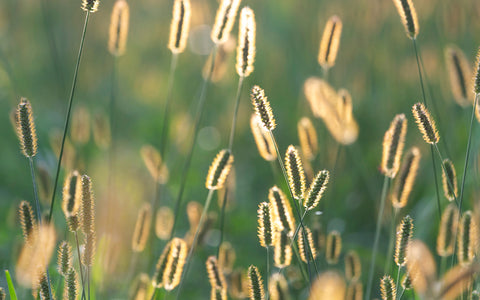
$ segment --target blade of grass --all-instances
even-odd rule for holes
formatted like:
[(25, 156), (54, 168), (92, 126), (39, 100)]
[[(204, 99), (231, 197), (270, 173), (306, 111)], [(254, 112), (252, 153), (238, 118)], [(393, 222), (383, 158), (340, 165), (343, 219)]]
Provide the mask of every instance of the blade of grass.
[(9, 293), (11, 300), (17, 300), (17, 296), (16, 293), (12, 279), (8, 270), (5, 270), (5, 273), (8, 287)]

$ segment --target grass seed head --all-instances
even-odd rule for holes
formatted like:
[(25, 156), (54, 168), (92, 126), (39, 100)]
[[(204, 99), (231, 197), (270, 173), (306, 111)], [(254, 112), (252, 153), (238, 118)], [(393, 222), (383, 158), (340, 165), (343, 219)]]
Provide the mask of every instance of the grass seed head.
[(226, 299), (227, 287), (224, 275), (222, 270), (217, 261), (217, 258), (214, 256), (209, 256), (206, 262), (206, 266), (209, 279), (212, 290), (212, 295), (211, 299)]
[(64, 299), (71, 300), (76, 300), (77, 298), (78, 291), (77, 290), (78, 280), (76, 272), (74, 268), (70, 267), (67, 272), (65, 278), (65, 294)]
[(262, 158), (268, 161), (273, 161), (277, 159), (277, 154), (276, 154), (274, 142), (268, 131), (264, 128), (258, 115), (252, 113), (250, 124), (257, 148)]
[(280, 231), (276, 231), (274, 238), (274, 260), (275, 266), (279, 268), (283, 268), (291, 264), (292, 253), (292, 249), (288, 232), (284, 230)]
[(413, 235), (413, 219), (407, 215), (402, 220), (400, 225), (398, 226), (396, 234), (396, 243), (395, 254), (394, 259), (395, 257), (395, 263), (400, 267), (404, 266), (407, 262), (409, 247), (410, 242)]
[(222, 149), (217, 155), (213, 161), (210, 167), (207, 175), (206, 184), (206, 188), (212, 190), (222, 189), (227, 178), (233, 163), (234, 159), (233, 155), (230, 150), (226, 149)]
[(155, 232), (158, 238), (162, 239), (163, 240), (167, 240), (169, 237), (172, 227), (173, 229), (174, 215), (172, 209), (169, 207), (165, 206), (159, 208), (156, 213), (155, 224)]
[(225, 43), (228, 39), (231, 31), (233, 27), (241, 0), (222, 0), (218, 10), (217, 11), (214, 25), (211, 34), (211, 38), (216, 45)]
[(35, 219), (31, 205), (26, 201), (22, 201), (20, 204), (19, 209), (19, 213), (22, 230), (25, 242), (28, 244), (32, 243), (33, 241), (36, 237), (37, 231), (37, 227)]
[(384, 175), (391, 178), (395, 177), (400, 167), (400, 161), (403, 151), (405, 138), (407, 130), (407, 120), (404, 114), (397, 114), (391, 123), (389, 128), (384, 135), (382, 161), (381, 168)]
[(99, 2), (101, 1), (97, 0), (82, 0), (82, 4), (81, 8), (86, 12), (89, 13), (93, 13), (97, 11), (98, 10)]
[(452, 45), (447, 47), (445, 51), (445, 55), (450, 84), (454, 100), (458, 104), (463, 107), (468, 106), (471, 102), (473, 98), (473, 88), (470, 79), (472, 75), (470, 65), (464, 54), (458, 47)]
[(291, 144), (287, 149), (285, 156), (285, 166), (289, 184), (292, 193), (294, 198), (298, 200), (301, 200), (305, 198), (306, 188), (306, 184), (305, 175), (302, 162), (299, 154), (297, 149)]
[(30, 102), (25, 98), (21, 98), (19, 105), (17, 106), (16, 119), (17, 134), (19, 138), (22, 152), (25, 156), (30, 158), (35, 156), (37, 152), (37, 138), (34, 121), (32, 108)]
[(363, 284), (359, 281), (355, 281), (351, 283), (348, 286), (346, 294), (346, 300), (362, 300), (363, 298)]
[(361, 261), (359, 256), (357, 252), (353, 250), (350, 250), (345, 256), (345, 275), (347, 280), (351, 282), (359, 280), (361, 276)]
[(180, 282), (187, 256), (187, 245), (185, 241), (179, 238), (174, 238), (171, 242), (171, 249), (168, 256), (167, 263), (163, 277), (163, 281), (165, 290), (170, 291), (174, 289)]
[(181, 53), (185, 50), (187, 43), (189, 31), (191, 15), (191, 9), (190, 0), (175, 0), (173, 7), (173, 15), (171, 24), (170, 29), (170, 33), (168, 47), (173, 53)]
[(43, 300), (54, 300), (55, 298), (53, 293), (53, 289), (51, 292), (49, 280), (47, 274), (44, 272), (40, 275), (39, 284), (40, 289), (39, 287), (40, 298)]
[(271, 205), (272, 205), (273, 211), (272, 215), (276, 226), (278, 230), (286, 230), (291, 234), (295, 229), (295, 221), (290, 203), (285, 195), (276, 185), (269, 190), (268, 198)]
[(311, 184), (307, 194), (307, 196), (304, 202), (304, 206), (307, 211), (313, 209), (317, 206), (321, 199), (324, 193), (328, 183), (330, 175), (328, 170), (321, 170), (316, 176)]
[(442, 257), (446, 257), (452, 255), (454, 251), (455, 241), (457, 230), (458, 225), (459, 213), (455, 203), (450, 203), (444, 210), (442, 214), (441, 221), (439, 226), (439, 230), (437, 238), (437, 247), (436, 247), (438, 255)]
[(344, 300), (346, 293), (346, 285), (345, 281), (341, 275), (335, 271), (326, 271), (318, 276), (312, 284), (310, 291), (310, 295), (308, 299), (311, 300), (325, 299), (334, 300)]
[(86, 175), (82, 175), (81, 178), (81, 223), (83, 234), (87, 235), (95, 231), (95, 214), (94, 207), (95, 207), (91, 181), (90, 177)]
[(249, 296), (251, 300), (264, 300), (265, 296), (262, 278), (256, 266), (252, 265), (248, 268), (248, 273), (249, 289), (250, 291)]
[(304, 156), (309, 160), (313, 160), (318, 152), (318, 140), (316, 131), (314, 126), (310, 119), (306, 117), (304, 117), (298, 122), (297, 127), (299, 140), (301, 149)]
[(274, 273), (270, 278), (269, 282), (268, 286), (269, 285), (268, 289), (270, 294), (270, 299), (275, 300), (284, 300), (291, 299), (288, 289), (288, 285), (287, 281), (284, 276), (280, 273)]
[(412, 109), (412, 112), (420, 131), (423, 135), (423, 139), (430, 144), (434, 144), (438, 143), (439, 139), (440, 138), (434, 121), (430, 115), (428, 111), (422, 103), (415, 103)]
[(237, 52), (236, 69), (239, 76), (243, 77), (247, 77), (253, 72), (254, 68), (254, 64), (256, 49), (256, 25), (254, 12), (251, 8), (247, 6), (242, 9), (240, 15), (239, 28), (238, 43)]
[(337, 264), (342, 248), (342, 240), (339, 232), (335, 231), (331, 231), (327, 236), (326, 245), (326, 250), (325, 254), (327, 263), (330, 264)]
[(416, 11), (412, 0), (393, 0), (400, 16), (408, 37), (414, 40), (418, 34), (419, 28)]
[(126, 0), (117, 0), (114, 5), (111, 16), (108, 47), (111, 54), (115, 56), (120, 56), (124, 54), (126, 47), (129, 25), (129, 6)]
[(63, 241), (60, 245), (59, 247), (58, 254), (58, 270), (61, 275), (65, 277), (66, 277), (69, 270), (72, 266), (72, 260), (71, 247), (67, 241)]
[[(302, 261), (307, 262), (311, 259), (310, 254), (311, 252), (311, 256), (315, 259), (317, 255), (317, 249), (314, 242), (312, 232), (309, 228), (305, 226), (305, 238), (304, 236), (304, 232), (302, 228), (299, 230), (298, 235), (298, 247), (300, 255)], [(308, 250), (306, 247), (308, 244)]]
[(218, 262), (221, 267), (223, 271), (223, 273), (228, 274), (232, 273), (234, 264), (236, 259), (236, 253), (234, 247), (228, 242), (223, 242), (220, 246), (218, 257)]
[(342, 21), (338, 16), (334, 15), (335, 16), (330, 17), (325, 26), (322, 38), (320, 42), (320, 47), (318, 57), (318, 61), (322, 68), (327, 69), (334, 66), (339, 47), (342, 30)]
[(65, 179), (63, 190), (63, 196), (62, 209), (65, 215), (67, 222), (70, 231), (74, 232), (78, 229), (79, 225), (79, 213), (82, 200), (82, 190), (81, 175), (76, 171), (72, 171)]
[(251, 88), (251, 100), (254, 107), (256, 113), (260, 119), (263, 126), (266, 130), (272, 131), (275, 129), (276, 125), (275, 119), (270, 104), (267, 97), (263, 89), (256, 85)]
[(271, 204), (266, 202), (260, 203), (257, 211), (258, 219), (258, 235), (261, 246), (266, 248), (273, 245), (273, 234), (275, 229), (273, 219), (272, 212), (272, 208)]
[(389, 275), (385, 275), (381, 280), (380, 287), (382, 300), (395, 300), (396, 298), (396, 293), (397, 293), (395, 284), (393, 280)]
[(458, 188), (455, 167), (452, 161), (446, 158), (443, 162), (442, 175), (442, 179), (444, 194), (446, 198), (450, 201), (451, 201), (455, 200), (458, 194)]
[(400, 171), (399, 176), (396, 180), (394, 186), (392, 196), (392, 206), (398, 209), (402, 208), (406, 206), (416, 178), (419, 166), (421, 156), (420, 151), (417, 147), (412, 147), (407, 153), (404, 158)]
[(159, 288), (163, 287), (163, 279), (167, 266), (168, 260), (170, 256), (170, 252), (172, 251), (172, 243), (171, 241), (166, 244), (166, 245), (157, 263), (154, 277), (152, 279), (152, 284), (155, 288)]
[(477, 55), (475, 67), (474, 84), (474, 92), (476, 95), (480, 94), (480, 50), (479, 48)]
[(142, 252), (146, 245), (150, 231), (151, 224), (152, 218), (152, 211), (150, 203), (145, 202), (142, 206), (138, 214), (137, 218), (134, 232), (132, 240), (132, 250), (135, 252)]
[(471, 211), (466, 211), (462, 216), (459, 226), (458, 247), (457, 246), (458, 254), (457, 252), (458, 259), (461, 265), (467, 265), (473, 262), (477, 252), (478, 242), (478, 231), (477, 226)]

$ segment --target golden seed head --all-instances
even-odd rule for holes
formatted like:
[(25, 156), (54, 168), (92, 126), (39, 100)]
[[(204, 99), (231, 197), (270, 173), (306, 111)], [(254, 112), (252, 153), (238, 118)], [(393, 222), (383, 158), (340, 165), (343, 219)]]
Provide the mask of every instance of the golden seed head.
[(273, 219), (275, 223), (275, 227), (279, 230), (286, 230), (291, 234), (295, 229), (295, 220), (293, 216), (292, 209), (290, 203), (284, 193), (276, 186), (273, 186), (269, 191), (268, 198), (272, 208), (273, 214), (272, 212)]
[(254, 68), (254, 64), (256, 49), (255, 45), (256, 41), (256, 27), (255, 16), (253, 10), (247, 6), (242, 9), (240, 14), (239, 27), (238, 43), (237, 52), (237, 59), (236, 66), (237, 74), (241, 77), (247, 77), (253, 72)]
[[(457, 299), (461, 297), (466, 291), (470, 291), (474, 285), (474, 279), (478, 273), (480, 266), (477, 262), (467, 266), (458, 265), (448, 270), (439, 283), (439, 288), (434, 298), (437, 299)], [(476, 299), (471, 297), (470, 299)]]
[(160, 154), (158, 150), (154, 147), (150, 145), (144, 145), (140, 150), (141, 155), (145, 165), (153, 178), (153, 179), (159, 183), (164, 184), (168, 181), (169, 173), (167, 166), (163, 162)]
[(311, 184), (304, 202), (304, 206), (306, 210), (312, 210), (317, 206), (321, 199), (324, 193), (328, 183), (330, 174), (328, 170), (319, 171)]
[(413, 234), (413, 219), (407, 215), (402, 219), (401, 224), (397, 227), (396, 238), (395, 258), (395, 262), (399, 267), (403, 267), (407, 262), (408, 253), (409, 249), (409, 245)]
[(260, 119), (264, 128), (267, 130), (272, 131), (275, 129), (276, 125), (275, 119), (271, 108), (270, 103), (265, 95), (265, 91), (256, 85), (252, 87), (251, 94), (251, 100), (254, 107), (256, 113)]
[(134, 280), (132, 285), (131, 285), (129, 293), (131, 298), (129, 299), (140, 300), (145, 300), (150, 292), (150, 280), (149, 276), (145, 273), (139, 273)]
[(82, 229), (84, 234), (87, 235), (95, 232), (95, 228), (94, 221), (95, 223), (94, 198), (92, 189), (92, 185), (90, 177), (86, 175), (82, 175), (81, 178), (81, 223)]
[(166, 273), (168, 260), (170, 256), (170, 252), (172, 251), (172, 243), (171, 241), (166, 244), (166, 245), (157, 263), (156, 267), (156, 271), (154, 276), (152, 279), (152, 284), (155, 288), (159, 288), (163, 287), (163, 278), (165, 274)]
[(70, 231), (74, 232), (78, 229), (79, 225), (79, 221), (78, 216), (82, 199), (82, 189), (81, 176), (78, 171), (74, 171), (69, 173), (65, 180), (63, 190), (63, 196), (62, 209), (65, 215)]
[(40, 276), (39, 281), (39, 289), (40, 299), (45, 300), (54, 300), (55, 298), (53, 292), (50, 287), (49, 279), (46, 273), (43, 271)]
[(274, 142), (268, 131), (263, 127), (260, 119), (258, 115), (252, 113), (250, 124), (253, 135), (259, 152), (263, 159), (269, 161), (273, 161), (277, 159), (277, 154), (276, 154)]
[(450, 201), (451, 201), (455, 200), (458, 194), (458, 188), (455, 167), (452, 161), (446, 158), (443, 162), (442, 175), (442, 179), (444, 194), (446, 198)]
[(82, 106), (78, 106), (72, 113), (71, 122), (71, 127), (70, 132), (71, 140), (75, 143), (82, 145), (86, 144), (90, 138), (90, 114), (86, 107)]
[(142, 252), (146, 245), (149, 235), (152, 218), (152, 211), (150, 203), (145, 202), (140, 209), (137, 218), (134, 232), (132, 240), (132, 250), (135, 252)]
[(166, 266), (165, 271), (163, 277), (163, 281), (165, 290), (170, 291), (174, 289), (180, 282), (181, 277), (186, 260), (187, 256), (187, 245), (185, 241), (179, 238), (174, 238), (171, 242), (171, 249), (168, 257)]
[(228, 274), (232, 273), (234, 264), (236, 259), (236, 255), (235, 250), (232, 245), (228, 242), (223, 242), (220, 246), (218, 257), (218, 261), (220, 266), (223, 271), (223, 273)]
[(206, 184), (206, 188), (212, 190), (222, 189), (227, 178), (233, 163), (234, 159), (233, 155), (230, 150), (226, 149), (222, 149), (217, 155), (213, 161), (210, 167), (207, 175)]
[(327, 69), (334, 66), (340, 42), (341, 35), (342, 31), (342, 21), (338, 16), (334, 15), (326, 23), (322, 38), (320, 42), (320, 48), (318, 56), (318, 61), (322, 68)]
[(227, 41), (230, 33), (233, 27), (241, 0), (222, 0), (219, 8), (216, 15), (215, 22), (211, 34), (212, 41), (216, 44), (222, 44)]
[(400, 171), (399, 176), (395, 182), (392, 195), (392, 206), (398, 209), (402, 208), (406, 206), (416, 178), (420, 160), (421, 156), (420, 151), (417, 147), (412, 147), (407, 153), (404, 158)]
[(259, 204), (257, 212), (258, 218), (258, 228), (257, 232), (261, 246), (266, 248), (273, 245), (273, 234), (275, 229), (273, 219), (272, 212), (272, 208), (271, 203), (263, 202)]
[(111, 16), (108, 47), (111, 54), (115, 56), (119, 56), (123, 55), (125, 51), (127, 38), (128, 34), (129, 24), (129, 7), (128, 3), (124, 0), (117, 0), (114, 5)]
[(77, 298), (77, 288), (78, 282), (77, 275), (75, 270), (72, 266), (66, 273), (64, 287), (65, 285), (64, 295), (65, 293), (64, 299), (72, 300), (76, 300)]
[(348, 281), (353, 282), (359, 280), (361, 275), (361, 261), (359, 256), (357, 252), (353, 250), (350, 250), (345, 256), (345, 274), (346, 278)]
[(349, 123), (352, 119), (353, 114), (352, 113), (353, 108), (352, 101), (352, 97), (348, 90), (344, 89), (339, 89), (338, 92), (339, 101), (338, 102), (338, 107), (337, 109), (340, 120), (344, 123)]
[(0, 300), (4, 300), (6, 299), (6, 295), (4, 289), (2, 288), (0, 288)]
[(447, 257), (453, 254), (454, 250), (455, 241), (457, 230), (458, 225), (459, 213), (455, 203), (450, 203), (445, 209), (442, 215), (437, 238), (437, 252), (439, 256), (443, 257)]
[(25, 98), (21, 98), (19, 105), (17, 106), (16, 119), (17, 134), (19, 138), (22, 152), (27, 157), (34, 157), (37, 152), (37, 138), (34, 121), (32, 108), (30, 102)]
[(275, 231), (274, 236), (274, 260), (275, 266), (279, 268), (283, 268), (291, 264), (292, 253), (292, 249), (290, 240), (290, 236), (288, 232), (284, 230), (280, 231)]
[(355, 281), (351, 283), (348, 286), (346, 294), (346, 300), (362, 300), (363, 298), (363, 286), (361, 282), (359, 281)]
[(476, 63), (475, 66), (474, 85), (474, 93), (478, 95), (479, 93), (480, 95), (480, 50), (479, 48), (477, 55)]
[(408, 272), (403, 275), (401, 284), (405, 291), (412, 289), (412, 283), (410, 275), (409, 276)]
[(155, 232), (158, 238), (162, 239), (163, 240), (167, 240), (169, 237), (171, 230), (173, 226), (174, 219), (174, 215), (172, 209), (166, 206), (165, 207), (161, 207), (157, 210), (156, 214), (155, 223)]
[(458, 259), (461, 265), (467, 265), (471, 263), (475, 258), (478, 246), (478, 231), (477, 226), (471, 211), (466, 211), (462, 216), (459, 226), (458, 247), (457, 246), (458, 252)]
[(290, 297), (288, 289), (288, 285), (287, 281), (284, 276), (280, 273), (274, 273), (270, 278), (268, 286), (268, 288), (270, 295), (270, 299), (275, 300), (290, 299)]
[(450, 84), (454, 100), (461, 106), (465, 107), (472, 103), (471, 102), (473, 98), (473, 88), (470, 79), (472, 75), (470, 65), (463, 52), (456, 45), (451, 45), (446, 48), (445, 52), (445, 56), (447, 68), (449, 76)]
[(82, 4), (81, 8), (85, 11), (91, 13), (93, 13), (97, 11), (98, 10), (99, 2), (101, 1), (97, 0), (82, 0)]
[(440, 138), (434, 121), (430, 115), (428, 111), (422, 103), (415, 103), (412, 109), (412, 112), (420, 131), (423, 135), (423, 139), (430, 144), (434, 144), (438, 143), (439, 139)]
[(336, 231), (332, 231), (327, 235), (326, 246), (326, 250), (325, 254), (327, 263), (330, 264), (337, 264), (342, 248), (342, 242), (341, 238), (340, 233)]
[(313, 160), (318, 152), (318, 140), (316, 131), (310, 119), (304, 116), (298, 123), (297, 125), (299, 140), (302, 152), (305, 157), (309, 160)]
[[(209, 279), (212, 290), (212, 296), (216, 296), (214, 299), (226, 299), (227, 287), (224, 275), (219, 265), (215, 256), (209, 256), (206, 262), (206, 266)], [(216, 297), (218, 294), (221, 297)]]
[(344, 300), (346, 293), (346, 285), (345, 281), (341, 275), (335, 271), (326, 271), (321, 274), (316, 278), (311, 287), (310, 292), (309, 300), (325, 299), (334, 300)]
[(22, 201), (20, 204), (19, 209), (19, 213), (22, 230), (24, 238), (26, 244), (28, 244), (32, 243), (36, 236), (37, 232), (36, 233), (37, 227), (35, 219), (31, 205), (26, 201)]
[[(299, 230), (298, 235), (298, 247), (300, 254), (301, 259), (305, 262), (306, 262), (312, 259), (312, 256), (314, 260), (315, 259), (317, 255), (317, 249), (316, 249), (311, 230), (307, 227), (305, 225), (305, 235), (304, 237), (304, 232), (302, 228)], [(308, 244), (308, 248), (306, 247)], [(310, 254), (311, 252), (311, 256), (310, 258)]]
[(249, 288), (250, 294), (249, 292), (250, 298), (252, 300), (263, 300), (265, 297), (264, 289), (263, 285), (263, 281), (259, 271), (258, 270), (254, 265), (251, 265), (248, 269), (248, 276)]
[(384, 175), (391, 178), (395, 177), (400, 167), (400, 161), (403, 151), (405, 138), (407, 130), (407, 120), (404, 114), (397, 114), (391, 123), (389, 128), (384, 135), (382, 161), (381, 168)]
[(407, 270), (411, 278), (412, 284), (417, 293), (421, 294), (421, 295), (432, 289), (437, 279), (437, 275), (436, 264), (432, 254), (426, 245), (422, 241), (418, 240), (412, 240), (410, 243), (408, 252), (407, 253)]
[(290, 188), (294, 198), (298, 200), (301, 200), (305, 198), (306, 186), (305, 174), (303, 169), (303, 165), (299, 154), (296, 148), (291, 144), (287, 149), (285, 157), (285, 166), (289, 184)]
[(203, 206), (199, 203), (195, 201), (190, 201), (187, 205), (187, 216), (189, 221), (190, 227), (190, 231), (193, 235), (197, 229), (199, 223), (203, 208)]
[(385, 275), (381, 280), (380, 287), (382, 300), (395, 300), (396, 298), (396, 293), (397, 293), (395, 284), (393, 280), (389, 275)]
[(63, 241), (60, 245), (58, 251), (58, 270), (61, 275), (65, 277), (66, 277), (70, 268), (72, 268), (72, 260), (71, 247), (67, 241)]
[(414, 6), (412, 0), (393, 0), (399, 14), (402, 22), (404, 26), (408, 37), (414, 40), (418, 34), (419, 27), (417, 17), (416, 11)]
[(88, 267), (90, 267), (93, 265), (96, 251), (96, 234), (95, 232), (91, 232), (87, 234), (86, 235), (86, 240), (85, 247), (82, 259), (82, 264)]
[(175, 0), (173, 8), (173, 16), (170, 28), (170, 35), (169, 39), (168, 48), (174, 53), (182, 53), (186, 47), (187, 43), (190, 24), (191, 14), (191, 9), (190, 0)]

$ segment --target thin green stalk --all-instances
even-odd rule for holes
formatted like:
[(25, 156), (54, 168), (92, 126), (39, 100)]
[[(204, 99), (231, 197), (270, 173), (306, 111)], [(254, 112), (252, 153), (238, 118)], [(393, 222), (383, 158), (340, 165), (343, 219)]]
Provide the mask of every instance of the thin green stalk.
[(420, 82), (423, 100), (424, 105), (427, 106), (426, 101), (426, 96), (424, 88), (423, 78), (420, 66), (419, 57), (419, 55), (417, 47), (416, 38), (412, 39), (416, 58), (417, 66)]
[(384, 272), (385, 274), (389, 274), (390, 272), (392, 259), (393, 257), (394, 242), (396, 234), (395, 233), (396, 217), (397, 219), (398, 209), (394, 207), (394, 212), (393, 217), (391, 222), (391, 226), (389, 243), (387, 255), (387, 263), (385, 266)]
[(184, 270), (182, 274), (179, 288), (175, 299), (179, 299), (180, 294), (184, 283), (187, 276), (190, 264), (189, 263), (195, 249), (198, 237), (201, 229), (202, 229), (205, 217), (206, 217), (211, 200), (215, 191), (216, 190), (210, 189), (207, 196), (206, 202), (201, 215), (199, 222), (197, 226), (192, 244), (185, 263)]
[[(115, 135), (116, 131), (115, 114), (116, 84), (117, 72), (117, 56), (114, 56), (112, 67), (111, 80), (111, 91), (109, 105), (109, 116), (111, 136), (111, 143), (109, 148), (108, 157), (108, 195), (107, 199), (108, 207), (112, 207), (112, 201), (115, 197), (114, 193), (115, 193), (115, 173), (116, 149), (116, 140)], [(111, 219), (113, 212), (108, 209), (107, 218), (107, 224), (111, 224)]]
[[(433, 166), (434, 179), (436, 195), (437, 209), (437, 214), (438, 222), (440, 222), (441, 216), (441, 208), (439, 192), (439, 187), (437, 175), (436, 166), (433, 150), (434, 147), (431, 145), (430, 149), (431, 149), (432, 166)], [(443, 161), (441, 161), (441, 164), (443, 168)]]
[(157, 294), (158, 290), (159, 289), (155, 287), (154, 290), (154, 292), (151, 297), (150, 300), (154, 300)]
[(217, 259), (219, 256), (220, 248), (223, 241), (224, 234), (224, 230), (225, 214), (226, 206), (228, 195), (228, 187), (225, 187), (225, 194), (223, 198), (221, 210), (220, 219), (220, 237), (217, 249), (217, 255), (216, 253)]
[(380, 207), (377, 220), (374, 243), (370, 265), (368, 281), (366, 296), (366, 299), (371, 299), (372, 284), (373, 282), (375, 262), (378, 249), (378, 245), (380, 236), (381, 222), (383, 217), (386, 199), (387, 192), (389, 183), (389, 177), (385, 176), (382, 191), (380, 203)]
[(400, 266), (398, 267), (397, 276), (396, 283), (395, 287), (398, 289), (399, 287), (400, 277), (402, 266)]
[(446, 261), (446, 257), (444, 256), (441, 257), (439, 272), (438, 278), (441, 278), (444, 273), (445, 273)]
[(90, 300), (90, 294), (91, 296), (90, 291), (90, 267), (87, 267), (87, 275), (88, 291), (88, 300)]
[(190, 145), (188, 154), (182, 172), (179, 191), (175, 204), (174, 217), (174, 222), (171, 231), (169, 241), (173, 237), (175, 230), (176, 225), (178, 221), (179, 212), (186, 183), (186, 181), (190, 167), (191, 161), (193, 154), (203, 113), (206, 96), (207, 89), (215, 64), (215, 59), (217, 51), (217, 46), (213, 47), (211, 59), (212, 57), (210, 68), (207, 76), (204, 78), (199, 99), (196, 113), (195, 117), (193, 137)]
[(79, 263), (80, 275), (82, 287), (82, 299), (85, 299), (85, 285), (83, 271), (83, 267), (82, 267), (80, 251), (79, 246), (78, 234), (76, 230), (74, 233), (76, 242), (76, 245), (78, 257)]
[(405, 292), (405, 289), (402, 289), (402, 292), (399, 297), (398, 300), (401, 300)]
[(267, 244), (266, 249), (266, 266), (265, 287), (265, 299), (269, 299), (269, 276), (270, 272), (269, 255), (269, 247)]
[(57, 164), (56, 174), (55, 177), (54, 186), (52, 194), (51, 205), (48, 220), (50, 223), (52, 216), (56, 191), (58, 183), (59, 176), (63, 154), (65, 141), (67, 135), (69, 124), (73, 100), (77, 81), (78, 72), (80, 64), (86, 33), (89, 17), (90, 12), (88, 10), (86, 13), (85, 21), (82, 34), (75, 68), (72, 85), (67, 112), (62, 140), (59, 157)]
[(33, 186), (33, 190), (34, 198), (36, 209), (37, 220), (40, 225), (42, 224), (41, 209), (38, 197), (37, 184), (36, 185), (35, 173), (33, 163), (33, 158), (31, 157), (28, 158), (30, 170)]
[[(305, 281), (306, 281), (310, 280), (311, 283), (310, 277), (308, 276), (306, 271), (305, 271), (303, 263), (302, 263), (296, 243), (295, 242), (294, 244), (292, 239), (291, 242), (292, 248), (294, 252), (298, 262), (299, 262), (299, 266), (303, 277)], [(284, 271), (286, 267), (281, 268), (281, 272), (283, 272)]]

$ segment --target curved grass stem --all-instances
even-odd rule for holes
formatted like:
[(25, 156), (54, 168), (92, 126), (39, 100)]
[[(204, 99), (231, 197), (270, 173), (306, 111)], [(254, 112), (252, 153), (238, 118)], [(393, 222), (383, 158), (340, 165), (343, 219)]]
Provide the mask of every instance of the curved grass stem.
[(388, 250), (387, 255), (387, 262), (385, 266), (384, 272), (385, 274), (389, 274), (390, 273), (391, 265), (393, 258), (393, 254), (395, 235), (396, 237), (395, 226), (397, 221), (398, 209), (394, 207), (393, 219), (392, 217), (391, 224), (391, 228), (390, 233)]
[(77, 252), (78, 256), (79, 264), (80, 275), (82, 287), (82, 292), (81, 299), (84, 299), (85, 297), (85, 285), (83, 271), (83, 267), (82, 267), (80, 251), (79, 244), (78, 235), (77, 231), (74, 232), (76, 243)]

